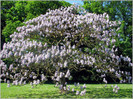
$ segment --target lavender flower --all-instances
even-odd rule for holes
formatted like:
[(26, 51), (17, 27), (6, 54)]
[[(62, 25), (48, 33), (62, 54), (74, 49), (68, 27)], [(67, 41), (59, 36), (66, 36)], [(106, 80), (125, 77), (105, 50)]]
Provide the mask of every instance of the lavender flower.
[(79, 91), (76, 91), (76, 95), (79, 95)]

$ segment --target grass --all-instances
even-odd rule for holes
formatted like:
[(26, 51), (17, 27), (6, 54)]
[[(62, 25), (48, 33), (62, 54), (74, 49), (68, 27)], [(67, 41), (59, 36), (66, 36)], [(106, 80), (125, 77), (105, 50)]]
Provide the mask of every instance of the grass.
[[(60, 94), (59, 89), (58, 87), (54, 87), (54, 84), (47, 84), (39, 85), (34, 88), (31, 88), (31, 86), (29, 84), (21, 86), (15, 86), (7, 87), (7, 84), (5, 83), (1, 83), (1, 98), (115, 98), (113, 99), (118, 98), (132, 98), (132, 84), (117, 84), (120, 88), (117, 94), (115, 93), (113, 93), (111, 86), (113, 84), (107, 84), (107, 86), (105, 89), (104, 85), (106, 84), (86, 84), (87, 88), (86, 89), (86, 95), (82, 96), (78, 95), (75, 95), (75, 91), (74, 93), (70, 92), (66, 94)], [(70, 89), (75, 88), (74, 85), (70, 85)], [(81, 85), (83, 85), (82, 83)], [(113, 85), (115, 85), (114, 83)]]

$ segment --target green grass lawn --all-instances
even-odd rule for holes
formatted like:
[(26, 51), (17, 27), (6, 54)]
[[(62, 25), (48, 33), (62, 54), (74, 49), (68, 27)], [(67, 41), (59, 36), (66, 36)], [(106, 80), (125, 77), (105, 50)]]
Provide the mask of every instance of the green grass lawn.
[[(21, 86), (15, 86), (7, 87), (7, 84), (5, 83), (1, 83), (1, 98), (126, 98), (126, 99), (128, 98), (132, 98), (132, 84), (117, 84), (120, 87), (120, 88), (117, 94), (115, 93), (113, 93), (113, 89), (111, 87), (112, 84), (108, 84), (107, 83), (107, 87), (105, 89), (104, 86), (106, 84), (89, 84), (85, 85), (87, 86), (86, 90), (86, 92), (87, 90), (86, 95), (82, 96), (79, 95), (77, 96), (74, 91), (74, 93), (70, 92), (66, 94), (60, 94), (59, 89), (58, 87), (54, 87), (54, 84), (47, 84), (39, 85), (34, 88), (31, 88), (31, 86), (29, 84)], [(74, 85), (70, 85), (70, 89), (75, 88), (75, 86)], [(113, 85), (117, 85), (115, 84), (113, 84)], [(82, 83), (81, 85), (83, 85)]]

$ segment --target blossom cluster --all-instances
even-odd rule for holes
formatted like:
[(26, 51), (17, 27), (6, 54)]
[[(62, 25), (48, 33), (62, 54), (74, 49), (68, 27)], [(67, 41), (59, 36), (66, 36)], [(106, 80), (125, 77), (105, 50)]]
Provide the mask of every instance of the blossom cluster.
[(116, 84), (115, 86), (111, 85), (111, 86), (113, 89), (113, 91), (114, 93), (118, 93), (119, 88)]

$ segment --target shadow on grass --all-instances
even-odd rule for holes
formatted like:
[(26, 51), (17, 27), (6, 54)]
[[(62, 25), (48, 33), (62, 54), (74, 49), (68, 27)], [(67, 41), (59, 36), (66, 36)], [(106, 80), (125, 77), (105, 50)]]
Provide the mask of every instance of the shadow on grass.
[(37, 92), (31, 92), (33, 91), (29, 92), (28, 92), (25, 94), (20, 94), (13, 97), (22, 98), (132, 98), (132, 90), (130, 89), (120, 89), (117, 94), (113, 92), (113, 89), (111, 88), (97, 88), (93, 89), (91, 88), (87, 88), (86, 94), (85, 96), (81, 96), (77, 95), (76, 97), (75, 92), (73, 93), (74, 92), (69, 92), (66, 94), (60, 94), (59, 91), (57, 91), (45, 92), (45, 93), (41, 91)]

